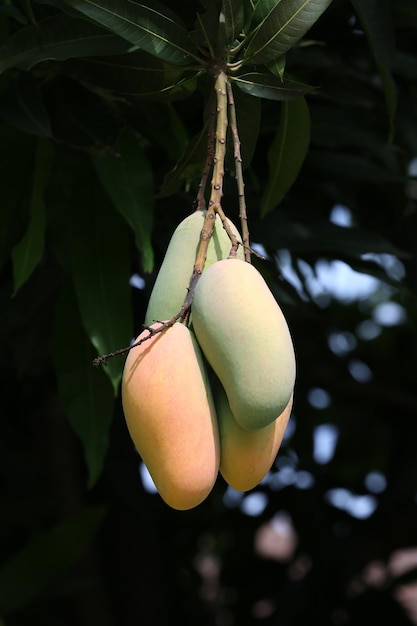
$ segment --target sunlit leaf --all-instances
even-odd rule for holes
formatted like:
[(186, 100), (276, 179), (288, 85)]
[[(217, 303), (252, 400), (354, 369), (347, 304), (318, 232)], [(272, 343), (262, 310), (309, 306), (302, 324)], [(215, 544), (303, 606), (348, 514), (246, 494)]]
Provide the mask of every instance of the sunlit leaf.
[(286, 79), (282, 80), (278, 77), (268, 73), (251, 72), (236, 76), (231, 78), (241, 90), (253, 96), (273, 100), (281, 101), (296, 98), (306, 93), (311, 92), (314, 88), (294, 80)]
[(261, 202), (260, 211), (262, 216), (266, 215), (280, 203), (296, 179), (303, 163), (310, 143), (310, 118), (308, 106), (303, 97), (291, 101), (287, 101), (282, 103), (278, 130), (268, 152), (269, 173), (268, 180)]
[(122, 53), (128, 50), (130, 44), (124, 39), (83, 19), (71, 19), (64, 15), (57, 15), (17, 31), (6, 43), (0, 51), (0, 73), (11, 67), (29, 70), (37, 63), (47, 60), (56, 60), (61, 61), (69, 58), (93, 55), (102, 55)]
[(81, 321), (75, 296), (70, 284), (64, 286), (54, 312), (54, 323), (52, 335), (52, 345), (54, 368), (57, 379), (58, 393), (72, 428), (82, 442), (88, 474), (88, 486), (92, 487), (101, 475), (104, 459), (108, 448), (109, 432), (113, 415), (114, 399), (112, 385), (102, 368), (96, 368), (91, 364), (97, 353), (86, 334)]
[[(267, 2), (268, 12), (255, 28), (248, 44), (243, 58), (246, 63), (263, 64), (269, 62), (285, 53), (299, 41), (317, 20), (330, 4), (332, 0), (282, 0), (278, 2)], [(264, 3), (259, 2), (255, 9), (255, 13), (259, 5)]]
[(96, 22), (135, 45), (160, 58), (177, 65), (186, 65), (195, 61), (196, 50), (189, 36), (186, 28), (178, 16), (158, 1), (154, 0), (148, 5), (127, 0), (63, 0), (67, 4), (76, 9)]
[(0, 570), (0, 614), (4, 616), (11, 614), (39, 596), (56, 584), (57, 580), (65, 574), (71, 566), (77, 562), (89, 546), (99, 526), (104, 518), (105, 510), (102, 506), (83, 510), (48, 530), (37, 536), (4, 564)]
[(138, 140), (130, 132), (124, 132), (121, 136), (117, 145), (118, 155), (94, 156), (93, 160), (97, 173), (104, 188), (111, 199), (115, 207), (123, 216), (134, 232), (136, 245), (141, 255), (141, 261), (144, 272), (151, 272), (153, 268), (153, 253), (151, 238), (153, 219), (154, 189), (153, 172)]
[(49, 141), (44, 139), (39, 139), (37, 145), (34, 164), (32, 186), (29, 207), (29, 221), (27, 229), (19, 243), (13, 248), (12, 255), (14, 286), (14, 295), (30, 276), (43, 256), (46, 221), (44, 193), (50, 174), (53, 155), (52, 147)]

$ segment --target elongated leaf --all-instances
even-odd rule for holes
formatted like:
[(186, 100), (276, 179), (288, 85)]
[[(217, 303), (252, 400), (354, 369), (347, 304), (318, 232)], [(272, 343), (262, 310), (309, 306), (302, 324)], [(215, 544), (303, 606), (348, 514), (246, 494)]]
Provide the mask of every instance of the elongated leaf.
[(0, 571), (0, 614), (5, 616), (23, 607), (53, 586), (56, 582), (83, 554), (90, 544), (96, 532), (104, 517), (105, 509), (97, 507), (84, 510), (46, 531), (24, 547), (8, 561), (4, 564)]
[(264, 0), (256, 2), (252, 17), (251, 24), (253, 30), (261, 25), (276, 8), (281, 1), (282, 0)]
[(88, 486), (92, 487), (101, 475), (104, 460), (108, 447), (109, 432), (113, 415), (114, 403), (113, 391), (111, 383), (103, 370), (92, 366), (92, 362), (96, 355), (96, 351), (86, 334), (80, 318), (76, 298), (71, 285), (65, 285), (56, 305), (52, 338), (53, 361), (58, 385), (58, 392), (72, 428), (82, 442), (88, 473)]
[(153, 216), (154, 194), (154, 184), (152, 170), (138, 140), (130, 132), (124, 132), (118, 142), (118, 156), (109, 155), (100, 157), (93, 157), (93, 162), (102, 184), (117, 210), (121, 213), (135, 234), (136, 245), (141, 255), (142, 265), (144, 272), (152, 272), (154, 260), (151, 239)]
[(20, 225), (17, 217), (17, 207), (30, 185), (31, 178), (33, 171), (33, 156), (36, 140), (31, 136), (21, 132), (13, 127), (5, 125), (0, 125), (0, 144), (3, 148), (0, 152), (0, 196), (1, 200), (0, 221), (0, 269), (9, 260), (12, 248), (21, 234), (19, 230)]
[(276, 207), (282, 200), (296, 179), (303, 163), (308, 150), (310, 139), (310, 119), (309, 110), (304, 98), (288, 101), (282, 103), (279, 127), (268, 153), (269, 172), (267, 185), (261, 201), (260, 213), (264, 216)]
[(52, 146), (48, 140), (39, 139), (36, 151), (29, 211), (29, 222), (28, 227), (24, 235), (17, 245), (13, 249), (12, 254), (14, 285), (14, 295), (31, 275), (41, 259), (44, 251), (44, 233), (46, 224), (44, 194), (47, 183), (49, 178), (53, 154)]
[(141, 50), (129, 54), (106, 57), (99, 57), (79, 59), (68, 61), (64, 68), (67, 73), (79, 80), (83, 80), (91, 84), (115, 93), (136, 98), (166, 101), (170, 99), (180, 99), (183, 93), (189, 94), (195, 89), (195, 73), (185, 72), (183, 68), (169, 64)]
[(281, 101), (293, 99), (312, 91), (315, 88), (293, 80), (287, 79), (282, 80), (278, 77), (271, 74), (252, 72), (239, 75), (231, 78), (241, 90), (253, 96), (268, 99)]
[[(128, 254), (128, 242), (125, 223), (97, 184), (93, 168), (89, 169), (87, 163), (84, 177), (77, 180), (77, 187), (70, 196), (69, 225), (72, 275), (83, 325), (99, 356), (129, 345), (132, 336), (133, 328), (130, 285), (130, 262)], [(110, 358), (104, 370), (112, 382), (115, 394), (117, 393), (123, 367), (123, 358)]]
[(222, 0), (222, 12), (224, 16), (225, 24), (225, 30), (226, 44), (229, 48), (238, 37), (243, 29), (244, 19), (244, 12), (242, 0)]
[(38, 84), (32, 75), (28, 72), (19, 72), (14, 75), (7, 92), (3, 94), (0, 103), (0, 116), (9, 123), (12, 124), (24, 132), (42, 137), (52, 137), (52, 130), (48, 114), (44, 106), (41, 93)]
[(295, 45), (306, 33), (330, 4), (332, 0), (281, 0), (278, 4), (268, 3), (272, 8), (256, 28), (249, 42), (244, 55), (244, 61), (259, 64), (267, 63), (279, 57)]
[(156, 0), (152, 0), (150, 5), (123, 0), (63, 0), (66, 4), (78, 10), (89, 18), (142, 49), (164, 60), (177, 65), (187, 65), (195, 61), (196, 50), (189, 37), (188, 32), (179, 17)]
[(207, 147), (207, 124), (203, 129), (195, 136), (189, 142), (182, 156), (177, 163), (172, 171), (167, 174), (164, 181), (161, 189), (157, 195), (157, 198), (165, 198), (177, 192), (184, 183), (188, 183), (196, 177), (201, 174), (206, 155)]
[(82, 81), (87, 79), (89, 83), (111, 91), (127, 95), (139, 96), (153, 94), (174, 84), (183, 76), (183, 69), (178, 66), (172, 65), (142, 50), (138, 50), (129, 54), (104, 57), (94, 57), (71, 61), (66, 64), (65, 69)]
[(220, 32), (219, 15), (219, 8), (215, 2), (210, 2), (205, 7), (205, 12), (197, 12), (194, 29), (190, 34), (192, 41), (200, 48), (205, 48), (213, 59), (214, 58)]
[(103, 55), (127, 52), (130, 46), (126, 40), (94, 24), (83, 19), (72, 19), (64, 15), (57, 15), (17, 31), (6, 43), (0, 51), (0, 73), (11, 67), (29, 70), (37, 63), (47, 60), (57, 60), (61, 61), (69, 58), (93, 55)]
[(366, 36), (368, 43), (374, 57), (382, 84), (387, 108), (390, 128), (389, 139), (392, 139), (394, 132), (394, 120), (397, 104), (397, 97), (395, 83), (390, 70), (394, 58), (395, 50), (395, 40), (394, 23), (390, 3), (386, 0), (351, 0), (353, 6)]

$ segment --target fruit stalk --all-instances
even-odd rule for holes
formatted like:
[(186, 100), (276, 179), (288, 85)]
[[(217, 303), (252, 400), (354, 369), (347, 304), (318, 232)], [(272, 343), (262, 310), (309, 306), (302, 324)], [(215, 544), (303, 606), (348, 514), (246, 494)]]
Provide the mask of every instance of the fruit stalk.
[(228, 103), (230, 111), (230, 128), (233, 140), (235, 168), (235, 175), (237, 183), (239, 206), (239, 215), (241, 226), (242, 241), (245, 254), (245, 260), (250, 263), (251, 261), (251, 253), (249, 239), (249, 234), (247, 218), (246, 203), (244, 188), (242, 161), (236, 114), (235, 104), (232, 87), (229, 81), (227, 83), (227, 91)]
[(216, 97), (216, 111), (217, 115), (215, 137), (215, 148), (213, 162), (213, 172), (211, 186), (211, 192), (204, 224), (201, 232), (200, 241), (196, 257), (193, 274), (190, 285), (190, 291), (194, 286), (196, 281), (203, 271), (205, 261), (207, 254), (208, 243), (213, 232), (216, 214), (221, 207), (221, 201), (223, 194), (224, 165), (226, 150), (226, 136), (228, 123), (227, 110), (227, 77), (223, 71), (219, 71), (216, 78), (214, 86)]

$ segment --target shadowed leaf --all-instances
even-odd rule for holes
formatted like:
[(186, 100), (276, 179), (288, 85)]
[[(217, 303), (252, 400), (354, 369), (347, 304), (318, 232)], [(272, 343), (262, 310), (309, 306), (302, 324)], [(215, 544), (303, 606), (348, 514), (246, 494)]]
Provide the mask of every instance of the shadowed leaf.
[(130, 132), (123, 132), (117, 144), (118, 155), (94, 156), (93, 162), (102, 185), (111, 199), (115, 207), (125, 219), (135, 234), (136, 247), (140, 253), (143, 270), (148, 273), (153, 270), (153, 251), (151, 243), (151, 238), (153, 218), (154, 186), (152, 170), (138, 140)]
[(306, 156), (310, 141), (310, 118), (308, 106), (303, 97), (292, 101), (287, 101), (282, 103), (280, 119), (278, 130), (268, 152), (269, 173), (267, 185), (261, 200), (260, 214), (264, 216), (279, 204), (295, 181)]
[(56, 15), (20, 30), (11, 37), (0, 51), (0, 73), (13, 66), (28, 71), (37, 63), (47, 60), (54, 60), (61, 61), (69, 58), (93, 55), (102, 55), (122, 53), (128, 50), (129, 44), (122, 38), (83, 19), (71, 19), (63, 15)]
[(76, 9), (88, 17), (131, 43), (164, 60), (177, 65), (187, 65), (195, 60), (196, 51), (184, 25), (178, 16), (156, 0), (152, 0), (149, 6), (143, 3), (136, 3), (125, 0), (75, 0), (63, 0), (66, 4)]

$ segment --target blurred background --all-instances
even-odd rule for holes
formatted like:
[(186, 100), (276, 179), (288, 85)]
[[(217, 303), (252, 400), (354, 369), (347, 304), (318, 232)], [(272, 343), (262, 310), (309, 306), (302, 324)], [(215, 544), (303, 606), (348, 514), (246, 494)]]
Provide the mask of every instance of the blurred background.
[[(310, 30), (303, 44), (288, 51), (287, 73), (316, 88), (292, 105), (235, 91), (252, 246), (266, 258), (253, 258), (285, 313), (294, 341), (298, 368), (293, 413), (277, 459), (261, 485), (247, 493), (235, 492), (219, 478), (210, 496), (197, 508), (183, 513), (169, 509), (160, 498), (129, 437), (121, 408), (120, 377), (124, 357), (111, 358), (107, 367), (93, 368), (93, 357), (126, 346), (141, 330), (149, 294), (174, 228), (193, 208), (205, 154), (204, 114), (210, 86), (204, 77), (193, 77), (168, 98), (143, 96), (150, 75), (141, 72), (143, 57), (116, 35), (101, 49), (89, 47), (99, 26), (80, 18), (74, 3), (4, 0), (0, 4), (0, 146), (0, 625), (5, 626), (166, 626), (172, 623), (206, 626), (417, 625), (417, 344), (416, 340), (417, 250), (417, 9), (413, 0), (334, 1)], [(236, 183), (230, 162), (224, 180), (224, 211), (238, 225)], [(163, 3), (179, 14), (191, 31), (195, 19), (196, 3), (172, 1)]]

